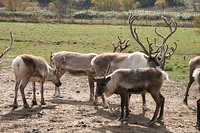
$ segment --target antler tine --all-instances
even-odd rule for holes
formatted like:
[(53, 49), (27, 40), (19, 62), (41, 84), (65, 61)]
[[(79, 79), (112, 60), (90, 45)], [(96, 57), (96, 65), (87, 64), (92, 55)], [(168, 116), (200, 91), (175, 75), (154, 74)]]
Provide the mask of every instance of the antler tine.
[[(4, 52), (3, 50), (0, 56), (0, 59), (10, 50), (13, 44), (13, 33), (11, 29), (9, 29), (11, 38), (11, 41), (9, 46)], [(0, 61), (0, 65), (2, 62), (4, 61)]]
[(114, 54), (117, 48), (116, 46), (115, 48), (115, 43), (113, 43), (113, 39), (111, 39), (111, 44), (112, 44), (114, 48), (113, 52)]
[[(114, 45), (116, 44), (112, 42), (112, 41), (111, 39), (111, 44), (112, 44), (114, 48), (113, 53), (115, 53), (118, 48), (126, 41), (124, 40), (122, 44), (120, 37), (119, 39), (119, 35), (118, 38), (119, 40), (117, 46)], [(118, 51), (120, 51), (119, 49)]]
[(49, 64), (53, 69), (52, 64), (52, 58), (51, 60), (52, 56), (52, 52), (51, 51), (50, 58), (50, 64)]
[(134, 20), (135, 20), (132, 14), (129, 16), (129, 21), (130, 31), (133, 38), (142, 48), (147, 55), (149, 55), (149, 53), (143, 44), (139, 39), (139, 37), (137, 33), (137, 32), (135, 27), (133, 31), (133, 26), (132, 28), (133, 24)]
[[(130, 44), (128, 44), (129, 40), (127, 42), (126, 39), (125, 40), (123, 40), (123, 43), (119, 36), (118, 36), (119, 41), (118, 42), (117, 46), (115, 46), (115, 43), (112, 42), (112, 40), (111, 40), (111, 44), (113, 45), (114, 48), (113, 53), (115, 53), (118, 48), (120, 48), (118, 51), (119, 53), (123, 51), (124, 49), (126, 49), (128, 46), (130, 46)], [(125, 43), (125, 46), (123, 47), (122, 46)], [(126, 42), (126, 43), (125, 42)]]
[(173, 55), (177, 48), (177, 43), (176, 42), (172, 42), (175, 44), (175, 47), (171, 47), (172, 52), (167, 55), (166, 56), (167, 59), (170, 59), (172, 55)]
[[(160, 34), (159, 32), (158, 34), (157, 27), (155, 29), (155, 33), (162, 38), (163, 38), (163, 43), (160, 45), (164, 45), (169, 37), (177, 30), (177, 24), (172, 18), (169, 22), (166, 17), (162, 16), (162, 18), (167, 26), (169, 27), (170, 31), (170, 32), (165, 38), (165, 36)], [(174, 26), (174, 30), (173, 28)]]
[(129, 43), (129, 40), (127, 40), (124, 47), (123, 48), (121, 44), (120, 48), (119, 53), (125, 49), (130, 46), (131, 43)]
[(13, 44), (13, 34), (11, 29), (9, 29), (11, 38), (11, 42), (8, 48), (4, 51), (2, 51), (2, 55), (1, 53), (0, 58), (2, 58), (5, 54), (6, 53), (10, 50)]

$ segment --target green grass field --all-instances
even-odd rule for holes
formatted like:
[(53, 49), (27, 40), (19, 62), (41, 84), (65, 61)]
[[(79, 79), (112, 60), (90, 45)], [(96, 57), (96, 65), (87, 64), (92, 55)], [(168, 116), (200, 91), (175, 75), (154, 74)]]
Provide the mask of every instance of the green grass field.
[[(117, 38), (118, 34), (122, 39), (130, 39), (131, 46), (123, 52), (130, 52), (141, 51), (142, 49), (132, 38), (130, 33), (129, 26), (99, 25), (86, 25), (64, 24), (30, 23), (18, 23), (0, 22), (0, 50), (2, 51), (6, 49), (10, 43), (10, 35), (8, 29), (12, 29), (14, 37), (14, 43), (12, 49), (2, 58), (5, 62), (0, 67), (10, 66), (12, 59), (18, 55), (23, 54), (30, 54), (42, 56), (49, 62), (49, 57), (51, 52), (66, 51), (70, 51), (84, 53), (95, 53), (99, 54), (105, 52), (113, 52), (113, 47), (110, 42), (111, 39), (116, 42), (118, 41)], [(200, 29), (196, 28), (188, 28), (178, 27), (178, 30), (172, 36), (168, 41), (169, 46), (173, 46), (173, 41), (177, 42), (178, 47), (175, 53), (170, 60), (167, 60), (165, 67), (169, 75), (169, 76), (173, 77), (178, 80), (182, 80), (186, 81), (188, 78), (188, 63), (190, 59), (196, 56), (200, 55)], [(141, 40), (145, 45), (147, 35), (151, 42), (156, 35), (154, 32), (154, 27), (141, 27), (137, 26), (137, 30)], [(169, 29), (166, 27), (159, 27), (158, 31), (164, 35), (166, 35), (169, 33)], [(162, 39), (157, 37), (158, 44), (161, 43)]]

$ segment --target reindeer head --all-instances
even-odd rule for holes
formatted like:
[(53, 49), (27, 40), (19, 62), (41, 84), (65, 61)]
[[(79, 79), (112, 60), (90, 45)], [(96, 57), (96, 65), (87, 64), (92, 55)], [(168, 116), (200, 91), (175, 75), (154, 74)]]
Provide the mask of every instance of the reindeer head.
[(55, 77), (54, 80), (51, 81), (58, 87), (61, 85), (60, 78), (61, 77), (60, 70), (61, 65), (65, 62), (66, 62), (65, 58), (63, 55), (64, 60), (63, 58), (62, 62), (59, 62), (61, 63), (57, 66), (56, 67), (55, 69), (52, 65), (52, 58), (51, 60), (52, 54), (50, 57), (50, 66), (53, 71), (53, 75), (55, 75), (51, 77)]
[(105, 92), (106, 86), (106, 85), (111, 78), (110, 76), (106, 77), (105, 76), (103, 77), (99, 77), (93, 78), (94, 82), (97, 82), (97, 92), (98, 96), (100, 96)]

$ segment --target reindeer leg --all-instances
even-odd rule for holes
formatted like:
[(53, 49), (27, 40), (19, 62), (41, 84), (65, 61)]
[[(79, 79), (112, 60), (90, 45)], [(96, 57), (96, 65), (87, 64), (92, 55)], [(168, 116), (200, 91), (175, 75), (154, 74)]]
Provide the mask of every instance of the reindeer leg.
[(147, 107), (146, 102), (145, 94), (141, 94), (143, 102), (143, 111), (146, 111), (151, 110)]
[(44, 86), (44, 80), (46, 79), (44, 79), (40, 82), (41, 90), (40, 88), (41, 98), (41, 103), (40, 101), (41, 105), (45, 105), (46, 104), (44, 100), (44, 89), (43, 84)]
[(21, 79), (17, 78), (16, 78), (15, 91), (15, 95), (14, 99), (13, 108), (18, 108), (17, 99), (17, 94), (20, 82), (21, 82)]
[(129, 107), (130, 99), (130, 95), (132, 94), (127, 94), (126, 92), (125, 97), (126, 101), (125, 102), (126, 110), (126, 114), (125, 119), (128, 119), (130, 110), (130, 105)]
[(151, 120), (150, 119), (150, 123), (152, 123), (156, 122), (157, 117), (159, 110), (161, 106), (161, 99), (159, 95), (159, 91), (158, 93), (154, 92), (151, 92), (153, 93), (149, 93), (151, 94), (153, 98), (156, 103), (156, 108), (153, 116)]
[(101, 97), (103, 102), (104, 108), (109, 108), (109, 106), (105, 98), (104, 94), (103, 93)]
[(20, 85), (20, 89), (22, 98), (24, 105), (23, 104), (24, 108), (29, 108), (29, 106), (27, 102), (25, 97), (24, 90), (29, 81), (30, 78), (25, 78), (23, 79), (22, 80), (22, 84)]
[(32, 103), (33, 105), (37, 105), (36, 97), (36, 93), (35, 82), (32, 82), (33, 92), (33, 96)]
[(88, 74), (88, 79), (90, 90), (90, 101), (94, 101), (94, 85), (93, 76), (90, 74)]
[(160, 114), (158, 118), (157, 117), (157, 121), (159, 121), (163, 119), (164, 107), (165, 98), (160, 94), (162, 93), (159, 93), (159, 95), (161, 99), (161, 105)]
[(58, 97), (58, 88), (59, 87), (55, 86), (55, 91), (54, 96), (57, 97)]
[(61, 91), (59, 87), (57, 87), (58, 92), (58, 96), (59, 98), (63, 98), (62, 93), (61, 95)]
[(190, 78), (189, 83), (188, 81), (188, 85), (186, 91), (184, 101), (183, 99), (184, 104), (188, 105), (187, 99), (188, 95), (189, 89), (190, 88), (192, 83), (194, 82), (194, 78)]
[[(127, 108), (127, 104), (126, 100), (127, 102), (126, 97), (127, 97), (125, 93), (120, 93), (121, 101), (121, 114), (120, 118), (117, 119), (121, 121), (124, 119), (124, 106), (126, 103), (126, 110)], [(127, 111), (126, 112), (127, 114)]]

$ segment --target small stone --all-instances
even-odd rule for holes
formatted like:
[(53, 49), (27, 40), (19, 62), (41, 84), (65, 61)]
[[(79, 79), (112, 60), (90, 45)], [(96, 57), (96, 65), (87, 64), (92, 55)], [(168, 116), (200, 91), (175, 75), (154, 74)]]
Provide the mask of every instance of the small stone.
[(49, 131), (53, 130), (53, 127), (51, 127), (46, 130)]

